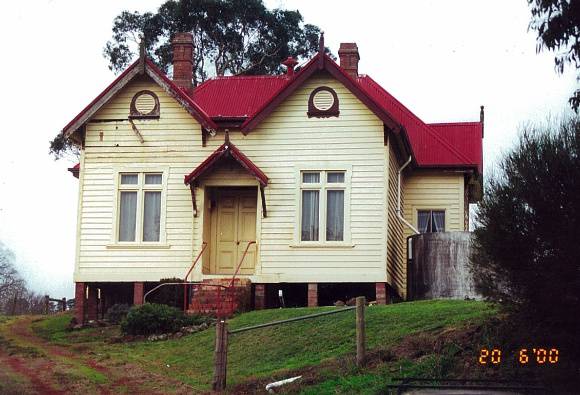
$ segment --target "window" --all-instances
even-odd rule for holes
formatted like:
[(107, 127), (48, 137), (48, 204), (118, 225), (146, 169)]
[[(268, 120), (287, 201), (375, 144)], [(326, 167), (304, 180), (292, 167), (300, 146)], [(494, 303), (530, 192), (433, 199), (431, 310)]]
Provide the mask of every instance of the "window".
[(345, 171), (302, 171), (300, 177), (300, 242), (345, 242), (345, 196), (346, 188)]
[(119, 181), (118, 216), (118, 222), (117, 242), (134, 242), (138, 241), (147, 242), (157, 242), (161, 241), (161, 209), (163, 186), (163, 173), (120, 173)]
[(422, 233), (441, 232), (445, 232), (445, 210), (418, 210), (418, 230)]

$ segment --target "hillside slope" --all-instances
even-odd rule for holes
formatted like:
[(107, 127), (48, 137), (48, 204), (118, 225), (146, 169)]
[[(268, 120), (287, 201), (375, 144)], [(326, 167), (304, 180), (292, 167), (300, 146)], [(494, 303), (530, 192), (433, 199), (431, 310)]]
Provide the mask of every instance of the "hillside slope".
[[(381, 388), (394, 376), (443, 373), (454, 365), (449, 360), (458, 350), (447, 346), (452, 343), (436, 339), (459, 337), (494, 314), (494, 310), (482, 302), (468, 301), (424, 301), (369, 307), (366, 311), (367, 346), (370, 351), (369, 367), (358, 370), (352, 361), (355, 347), (355, 323), (353, 311), (236, 334), (230, 337), (228, 360), (228, 387), (231, 391), (251, 393), (264, 388), (264, 383), (302, 373), (305, 380), (287, 390), (306, 393), (365, 392), (371, 393)], [(5, 358), (7, 346), (18, 355), (18, 347), (28, 350), (28, 354), (22, 354), (20, 363), (33, 363), (39, 357), (65, 367), (75, 366), (74, 374), (77, 380), (85, 374), (87, 389), (113, 389), (117, 391), (136, 385), (150, 392), (204, 392), (209, 390), (212, 376), (213, 362), (214, 328), (178, 339), (158, 342), (141, 341), (129, 343), (111, 344), (107, 340), (117, 334), (118, 328), (98, 328), (72, 332), (64, 331), (71, 315), (66, 314), (42, 319), (31, 324), (36, 338), (22, 336), (14, 331), (19, 320), (12, 320), (0, 325), (1, 346), (0, 359)], [(332, 307), (256, 311), (243, 314), (228, 321), (230, 329), (334, 309)], [(57, 390), (70, 391), (66, 380), (50, 384)], [(126, 383), (114, 376), (116, 372), (132, 372)], [(144, 382), (150, 382), (151, 387), (143, 387)]]

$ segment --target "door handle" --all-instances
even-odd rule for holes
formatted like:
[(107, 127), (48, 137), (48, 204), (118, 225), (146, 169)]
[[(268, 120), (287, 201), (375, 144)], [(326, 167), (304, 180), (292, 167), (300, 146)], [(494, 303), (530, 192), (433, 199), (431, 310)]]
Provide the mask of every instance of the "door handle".
[(240, 243), (240, 241), (236, 241), (238, 242), (235, 244), (239, 245)]

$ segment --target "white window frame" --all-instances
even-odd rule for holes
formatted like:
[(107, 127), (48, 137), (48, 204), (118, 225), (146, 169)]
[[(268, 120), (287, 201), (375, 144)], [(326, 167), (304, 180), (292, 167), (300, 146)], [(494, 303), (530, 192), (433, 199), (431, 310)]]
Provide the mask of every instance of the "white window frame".
[[(444, 222), (445, 220), (444, 228), (444, 232), (448, 232), (448, 212), (446, 208), (434, 208), (430, 206), (428, 207), (419, 207), (415, 209), (415, 225), (418, 230), (419, 228), (419, 212), (422, 211), (427, 211), (431, 212), (431, 216), (433, 211), (442, 212), (444, 213)], [(438, 232), (428, 232), (424, 233), (420, 233), (422, 234), (431, 233), (440, 233)]]
[[(295, 218), (294, 239), (290, 247), (353, 247), (351, 237), (350, 205), (351, 194), (352, 165), (332, 162), (322, 162), (318, 163), (298, 164), (295, 167), (295, 179), (296, 191), (295, 203), (296, 213)], [(327, 208), (326, 203), (328, 190), (344, 190), (344, 218), (343, 241), (326, 241), (326, 214)], [(301, 241), (302, 203), (302, 190), (319, 190), (319, 240), (315, 241)], [(344, 173), (344, 183), (327, 183), (327, 173), (341, 172)], [(320, 183), (303, 183), (303, 173), (309, 173), (316, 172), (320, 173)]]
[[(111, 237), (111, 241), (107, 248), (138, 248), (142, 249), (153, 248), (169, 248), (166, 236), (166, 213), (167, 187), (169, 175), (169, 167), (128, 167), (126, 168), (118, 168), (114, 170), (115, 181), (114, 186), (113, 227)], [(143, 241), (144, 204), (145, 192), (156, 191), (161, 192), (160, 227), (159, 241)], [(137, 192), (136, 224), (135, 237), (135, 241), (119, 241), (121, 192), (132, 191)], [(145, 184), (145, 174), (162, 174), (162, 180), (161, 184)], [(137, 174), (138, 178), (137, 184), (121, 184), (121, 178), (123, 174)]]

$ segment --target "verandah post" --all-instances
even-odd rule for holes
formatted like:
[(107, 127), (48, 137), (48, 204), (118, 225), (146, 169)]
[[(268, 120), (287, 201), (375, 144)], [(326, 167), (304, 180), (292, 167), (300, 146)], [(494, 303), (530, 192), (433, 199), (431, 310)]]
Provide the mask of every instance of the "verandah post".
[(214, 374), (212, 388), (215, 391), (224, 391), (226, 387), (227, 367), (227, 358), (228, 336), (227, 324), (224, 320), (219, 320), (216, 325), (216, 335), (214, 361)]
[(362, 367), (364, 364), (366, 351), (365, 340), (365, 319), (364, 314), (366, 301), (364, 296), (356, 297), (356, 358), (357, 366)]

